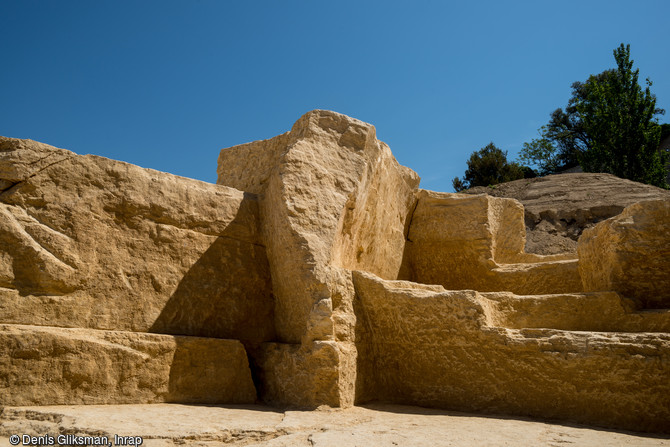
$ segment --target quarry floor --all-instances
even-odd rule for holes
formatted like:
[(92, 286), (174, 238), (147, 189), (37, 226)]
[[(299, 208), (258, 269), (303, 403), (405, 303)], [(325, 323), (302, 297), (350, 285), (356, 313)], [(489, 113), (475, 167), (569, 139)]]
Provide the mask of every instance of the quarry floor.
[(17, 407), (0, 407), (0, 447), (10, 446), (10, 435), (40, 436), (66, 434), (74, 436), (108, 436), (110, 446), (116, 445), (114, 436), (142, 436), (142, 446), (211, 446), (225, 444), (239, 446), (305, 447), (348, 446), (563, 446), (670, 446), (670, 435), (656, 435), (543, 422), (520, 418), (494, 417), (405, 406), (378, 404), (344, 410), (325, 408), (314, 411), (282, 411), (258, 405), (250, 406), (214, 406), (167, 404), (146, 405), (116, 405)]

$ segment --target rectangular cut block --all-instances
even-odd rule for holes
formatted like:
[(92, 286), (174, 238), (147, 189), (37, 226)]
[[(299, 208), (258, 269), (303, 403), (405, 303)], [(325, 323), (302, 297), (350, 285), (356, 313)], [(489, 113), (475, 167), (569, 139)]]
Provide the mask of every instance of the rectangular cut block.
[(578, 241), (579, 269), (585, 290), (592, 291), (613, 290), (626, 297), (635, 299), (645, 308), (670, 309), (670, 200), (653, 200), (630, 205), (619, 215), (599, 223), (592, 228), (585, 230)]
[(255, 403), (256, 395), (244, 347), (239, 341), (116, 331), (108, 331), (15, 325), (0, 325), (0, 405), (46, 405), (113, 404), (169, 402), (194, 403)]
[(361, 315), (357, 344), (359, 385), (357, 389), (358, 403), (374, 399), (399, 403), (458, 410), (550, 418), (641, 431), (670, 431), (670, 333), (575, 332), (549, 329), (511, 329), (489, 326), (490, 319), (475, 291), (445, 291), (401, 281), (385, 281), (366, 273), (354, 272), (354, 281)]
[(259, 373), (263, 386), (258, 392), (266, 403), (277, 405), (287, 405), (304, 408), (315, 408), (321, 405), (327, 405), (335, 407), (347, 407), (353, 405), (354, 387), (356, 372), (356, 350), (353, 343), (326, 341), (317, 341), (308, 346), (280, 343), (266, 343), (261, 346), (260, 365)]
[(421, 190), (416, 208), (412, 216), (404, 258), (401, 278), (425, 284), (439, 284), (450, 290), (507, 291), (519, 294), (570, 293), (583, 291), (576, 260), (559, 255), (545, 256), (524, 253), (525, 235), (523, 208), (516, 200), (479, 195), (452, 194)]
[(534, 263), (502, 264), (487, 273), (485, 282), (480, 282), (478, 287), (473, 288), (480, 291), (510, 291), (521, 295), (567, 293), (582, 292), (582, 285), (578, 270), (578, 260), (560, 260)]

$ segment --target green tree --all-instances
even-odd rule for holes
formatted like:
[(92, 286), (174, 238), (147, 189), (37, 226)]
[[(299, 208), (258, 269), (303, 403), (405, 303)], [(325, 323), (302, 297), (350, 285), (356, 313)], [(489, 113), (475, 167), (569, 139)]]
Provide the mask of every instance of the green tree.
[(661, 124), (661, 140), (665, 139), (666, 137), (670, 136), (670, 123), (663, 123), (665, 124)]
[(630, 58), (630, 46), (622, 44), (613, 52), (617, 67), (589, 77), (586, 82), (575, 82), (572, 86), (572, 95), (564, 112), (560, 107), (552, 113), (549, 123), (540, 130), (540, 138), (524, 144), (519, 160), (536, 165), (543, 176), (580, 164), (585, 172), (607, 172), (625, 178), (667, 188), (665, 179), (668, 154), (658, 150), (661, 128), (654, 116), (665, 112), (656, 107), (656, 98), (650, 91), (651, 81), (646, 80), (646, 89), (642, 89), (638, 82), (639, 69), (633, 70), (633, 62)]
[[(591, 138), (585, 131), (581, 117), (577, 112), (576, 104), (587, 97), (591, 84), (579, 82), (574, 82), (571, 87), (572, 95), (565, 109), (559, 108), (551, 112), (549, 123), (539, 129), (540, 138), (534, 139), (529, 143), (525, 143), (519, 155), (519, 160), (532, 166), (536, 166), (540, 175), (546, 175), (556, 173), (572, 167), (579, 166), (581, 154), (589, 150), (591, 146)], [(598, 79), (605, 78), (607, 71), (594, 76)]]
[(585, 129), (582, 118), (577, 109), (577, 104), (586, 101), (593, 87), (593, 83), (588, 81), (603, 81), (614, 70), (607, 70), (597, 75), (592, 75), (586, 83), (574, 82), (571, 87), (572, 93), (565, 110), (558, 108), (550, 115), (550, 120), (544, 129), (543, 136), (551, 141), (556, 145), (555, 163), (555, 172), (580, 165), (581, 156), (592, 148), (592, 138)]
[(539, 131), (540, 137), (532, 140), (528, 143), (524, 143), (518, 157), (519, 162), (535, 168), (539, 174), (542, 176), (554, 173), (562, 169), (564, 164), (561, 159), (559, 149), (548, 133), (547, 126), (542, 126)]
[(477, 186), (489, 186), (526, 177), (534, 176), (532, 170), (517, 163), (507, 161), (507, 152), (499, 149), (492, 142), (478, 151), (473, 152), (467, 162), (468, 167), (462, 180), (458, 177), (453, 179), (452, 184), (455, 191), (460, 191)]
[(633, 70), (633, 62), (630, 58), (630, 45), (622, 45), (613, 52), (618, 69), (605, 71), (603, 76), (597, 77), (591, 76), (587, 81), (586, 95), (575, 102), (576, 112), (581, 119), (584, 132), (590, 137), (591, 143), (590, 148), (581, 154), (580, 163), (585, 172), (608, 172), (620, 177), (667, 188), (665, 164), (667, 160), (664, 153), (658, 151), (661, 132), (661, 127), (653, 116), (664, 112), (656, 108), (656, 98), (650, 91), (651, 81), (646, 81), (647, 86), (643, 91), (638, 82), (639, 69)]

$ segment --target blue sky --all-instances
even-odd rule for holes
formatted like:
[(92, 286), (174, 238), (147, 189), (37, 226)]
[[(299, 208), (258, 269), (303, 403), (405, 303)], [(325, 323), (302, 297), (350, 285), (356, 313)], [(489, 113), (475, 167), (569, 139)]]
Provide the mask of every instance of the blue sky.
[[(614, 66), (612, 51), (621, 43), (628, 43), (641, 79), (651, 78), (658, 106), (670, 110), (670, 40), (667, 29), (670, 1), (457, 2), (335, 1), (136, 1), (0, 0), (2, 23), (0, 85), (0, 135), (33, 139), (84, 154), (95, 154), (214, 183), (219, 149), (284, 133), (306, 111), (326, 108), (375, 124), (378, 138), (388, 143), (399, 162), (420, 173), (423, 188), (452, 192), (451, 179), (463, 175), (469, 154), (492, 141), (515, 158), (523, 143), (535, 137), (554, 109), (566, 105), (572, 83)], [(670, 115), (663, 115), (660, 122), (670, 122)]]

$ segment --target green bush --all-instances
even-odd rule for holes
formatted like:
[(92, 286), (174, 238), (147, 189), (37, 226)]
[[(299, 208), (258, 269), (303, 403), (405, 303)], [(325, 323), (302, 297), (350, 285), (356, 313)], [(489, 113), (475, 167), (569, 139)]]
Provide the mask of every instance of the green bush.
[(457, 192), (476, 186), (489, 186), (526, 177), (535, 177), (534, 171), (528, 167), (522, 166), (515, 162), (507, 162), (507, 152), (500, 149), (491, 142), (486, 146), (479, 150), (472, 153), (467, 163), (468, 167), (462, 180), (458, 176), (452, 180), (453, 189)]

